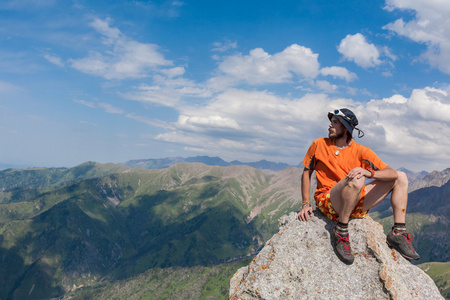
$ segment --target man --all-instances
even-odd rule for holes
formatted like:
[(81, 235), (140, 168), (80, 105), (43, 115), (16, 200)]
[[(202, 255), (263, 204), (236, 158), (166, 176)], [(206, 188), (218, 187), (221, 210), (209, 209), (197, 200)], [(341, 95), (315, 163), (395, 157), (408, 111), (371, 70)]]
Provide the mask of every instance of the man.
[[(345, 108), (327, 113), (330, 121), (328, 138), (320, 138), (315, 140), (310, 147), (303, 161), (304, 168), (301, 185), (303, 201), (302, 208), (296, 218), (302, 221), (308, 221), (312, 209), (310, 205), (310, 184), (312, 172), (316, 170), (317, 186), (314, 197), (317, 207), (329, 218), (338, 222), (331, 234), (334, 248), (338, 257), (346, 264), (352, 264), (354, 260), (349, 240), (348, 225), (350, 218), (364, 218), (370, 209), (377, 205), (391, 193), (391, 204), (393, 211), (394, 225), (387, 237), (387, 243), (407, 259), (418, 260), (420, 257), (411, 244), (413, 238), (406, 231), (405, 220), (407, 201), (408, 180), (404, 173), (393, 169), (387, 165), (370, 149), (355, 142), (352, 137), (353, 129), (358, 130), (358, 138), (365, 134), (357, 128), (358, 120), (351, 110)], [(374, 179), (366, 185), (366, 178)]]

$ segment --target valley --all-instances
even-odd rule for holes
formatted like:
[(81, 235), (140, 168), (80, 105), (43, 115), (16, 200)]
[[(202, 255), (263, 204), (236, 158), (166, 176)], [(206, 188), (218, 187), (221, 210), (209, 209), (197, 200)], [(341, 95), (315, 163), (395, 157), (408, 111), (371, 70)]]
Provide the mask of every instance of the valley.
[[(210, 299), (226, 298), (228, 282), (234, 271), (254, 256), (264, 244), (278, 230), (278, 219), (286, 213), (297, 210), (301, 204), (300, 185), (301, 168), (287, 167), (277, 172), (266, 172), (246, 165), (220, 166), (209, 166), (202, 163), (179, 163), (163, 169), (141, 169), (120, 165), (89, 162), (73, 168), (9, 170), (0, 171), (0, 253), (4, 262), (1, 275), (0, 299), (28, 299), (61, 297), (85, 299), (92, 295), (110, 297), (110, 290), (121, 296), (123, 291), (131, 299), (133, 295), (146, 299), (165, 299), (169, 294), (171, 299), (183, 299), (183, 295), (200, 295)], [(442, 181), (442, 185), (434, 184), (410, 192), (410, 228), (416, 239), (415, 244), (423, 258), (420, 262), (448, 262), (448, 196), (450, 183)], [(388, 203), (384, 203), (370, 214), (388, 229), (391, 223)]]

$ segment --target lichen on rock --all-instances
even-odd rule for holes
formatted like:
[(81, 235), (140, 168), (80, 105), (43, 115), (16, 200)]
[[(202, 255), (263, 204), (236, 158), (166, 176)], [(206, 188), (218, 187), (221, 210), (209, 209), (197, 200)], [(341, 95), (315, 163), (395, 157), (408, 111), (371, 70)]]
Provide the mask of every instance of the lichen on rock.
[(368, 217), (364, 219), (352, 219), (349, 224), (350, 240), (355, 259), (353, 265), (347, 265), (341, 262), (334, 252), (331, 244), (330, 233), (336, 223), (326, 218), (320, 211), (315, 210), (307, 223), (296, 220), (296, 212), (282, 217), (279, 221), (279, 231), (265, 245), (248, 266), (238, 270), (231, 280), (229, 294), (231, 299), (378, 299), (443, 299), (432, 279), (420, 269), (412, 264), (387, 246), (382, 226)]

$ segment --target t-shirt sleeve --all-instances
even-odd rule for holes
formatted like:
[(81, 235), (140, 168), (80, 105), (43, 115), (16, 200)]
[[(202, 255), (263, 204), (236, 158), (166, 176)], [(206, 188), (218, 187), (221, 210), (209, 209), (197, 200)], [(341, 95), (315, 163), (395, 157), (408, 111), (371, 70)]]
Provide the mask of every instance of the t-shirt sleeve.
[(315, 163), (315, 154), (317, 147), (317, 140), (312, 143), (307, 152), (302, 163), (303, 164), (305, 168), (312, 170), (314, 169)]
[(367, 148), (363, 151), (362, 156), (362, 167), (366, 169), (380, 170), (384, 170), (383, 169), (389, 166), (383, 162), (371, 149)]

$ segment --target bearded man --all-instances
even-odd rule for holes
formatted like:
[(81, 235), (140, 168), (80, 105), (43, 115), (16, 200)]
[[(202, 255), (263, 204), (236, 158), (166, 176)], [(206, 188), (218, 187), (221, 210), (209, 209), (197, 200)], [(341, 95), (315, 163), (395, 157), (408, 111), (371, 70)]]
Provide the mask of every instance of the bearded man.
[[(386, 164), (370, 149), (354, 141), (352, 134), (355, 128), (358, 132), (358, 137), (365, 135), (360, 129), (356, 128), (358, 121), (354, 113), (350, 109), (343, 108), (329, 112), (328, 117), (330, 121), (328, 138), (319, 138), (312, 143), (303, 160), (304, 167), (301, 186), (303, 201), (302, 208), (296, 218), (301, 221), (308, 221), (312, 209), (310, 203), (310, 193), (311, 175), (316, 170), (317, 186), (314, 196), (316, 207), (330, 219), (338, 222), (331, 234), (334, 249), (338, 257), (346, 264), (353, 264), (354, 256), (351, 249), (348, 230), (348, 223), (351, 218), (365, 218), (370, 209), (374, 207), (391, 194), (391, 204), (393, 212), (394, 224), (387, 237), (387, 243), (407, 259), (419, 260), (420, 256), (412, 246), (412, 237), (406, 230), (405, 220), (408, 197), (408, 181), (405, 173), (393, 169)], [(370, 182), (365, 181), (372, 178)]]

